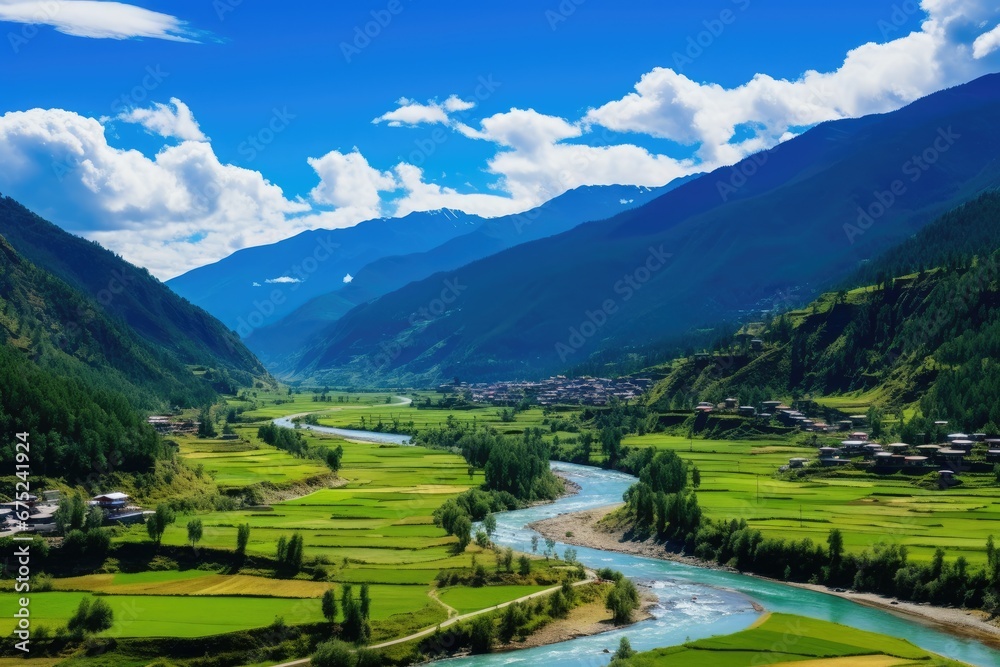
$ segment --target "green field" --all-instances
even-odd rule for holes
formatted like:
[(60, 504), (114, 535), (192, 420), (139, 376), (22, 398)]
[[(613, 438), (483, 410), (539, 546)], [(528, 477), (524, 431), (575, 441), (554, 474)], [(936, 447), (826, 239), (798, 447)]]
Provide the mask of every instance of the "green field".
[(221, 488), (243, 487), (266, 481), (279, 485), (330, 473), (329, 468), (321, 462), (307, 459), (299, 459), (290, 454), (270, 446), (258, 440), (255, 429), (238, 429), (241, 441), (206, 440), (188, 436), (174, 437), (184, 461), (191, 467), (197, 469), (199, 465)]
[(897, 476), (877, 477), (862, 472), (850, 473), (842, 471), (835, 477), (792, 481), (775, 478), (774, 473), (792, 457), (814, 457), (815, 449), (791, 446), (787, 441), (710, 441), (657, 434), (625, 439), (627, 446), (648, 446), (676, 451), (679, 456), (698, 465), (702, 479), (698, 494), (699, 504), (712, 519), (746, 519), (748, 523), (771, 537), (791, 539), (811, 538), (815, 543), (824, 543), (831, 528), (841, 529), (847, 549), (858, 552), (879, 541), (906, 544), (914, 561), (928, 561), (937, 547), (944, 548), (952, 558), (963, 555), (974, 564), (985, 562), (985, 541), (991, 533), (1000, 537), (1000, 500), (994, 488), (957, 487), (944, 492), (917, 487), (910, 478)]
[(546, 586), (504, 586), (476, 587), (456, 586), (440, 590), (438, 596), (441, 601), (453, 608), (461, 614), (488, 608), (499, 604), (550, 588)]
[[(491, 426), (502, 432), (521, 433), (525, 428), (544, 427), (543, 422), (546, 418), (541, 408), (535, 407), (516, 414), (514, 422), (503, 422), (498, 413), (501, 408), (486, 406), (460, 410), (430, 409), (421, 409), (415, 405), (421, 401), (419, 394), (413, 405), (376, 405), (366, 408), (339, 408), (335, 405), (325, 404), (313, 404), (311, 412), (318, 413), (320, 425), (342, 428), (362, 428), (361, 418), (364, 417), (364, 427), (371, 427), (381, 421), (385, 425), (391, 425), (395, 419), (402, 424), (413, 423), (413, 427), (418, 430), (443, 427), (447, 424), (449, 418), (457, 422)], [(333, 409), (325, 413), (323, 405)], [(433, 395), (433, 400), (437, 401), (441, 395)]]
[(797, 616), (775, 613), (768, 616), (756, 626), (740, 633), (691, 642), (679, 647), (660, 649), (638, 654), (626, 662), (629, 667), (704, 667), (740, 667), (789, 663), (793, 662), (802, 667), (900, 667), (906, 665), (922, 665), (928, 667), (958, 666), (962, 664), (930, 654), (905, 641), (827, 622)]

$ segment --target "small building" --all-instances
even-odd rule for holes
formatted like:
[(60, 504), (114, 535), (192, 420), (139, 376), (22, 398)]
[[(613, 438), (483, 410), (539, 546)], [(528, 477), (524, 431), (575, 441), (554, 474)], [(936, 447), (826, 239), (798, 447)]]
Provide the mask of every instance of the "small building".
[(791, 458), (789, 461), (789, 468), (804, 468), (809, 459), (804, 458), (800, 458)]
[(837, 430), (842, 431), (849, 431), (853, 426), (853, 422), (848, 419), (846, 420), (841, 420), (837, 422)]
[(906, 443), (894, 443), (887, 445), (887, 449), (892, 452), (896, 454), (900, 454), (904, 453), (910, 449), (910, 445)]
[(989, 449), (986, 454), (986, 461), (993, 463), (1000, 463), (1000, 449)]
[(750, 340), (750, 346), (753, 351), (762, 351), (764, 347), (764, 340), (757, 338)]
[(755, 407), (751, 406), (739, 406), (738, 411), (739, 415), (745, 417), (754, 417), (757, 415), (757, 411)]
[(738, 399), (734, 398), (726, 398), (724, 402), (726, 410), (734, 410), (739, 407), (738, 403)]
[(955, 481), (955, 472), (948, 469), (943, 469), (938, 471), (939, 481), (939, 488), (944, 489), (954, 485)]
[(956, 440), (969, 440), (969, 435), (962, 433), (955, 433), (947, 435), (948, 442), (953, 442)]
[(832, 447), (821, 447), (819, 450), (821, 459), (823, 457), (832, 457), (838, 454), (840, 450), (836, 448)]
[(986, 440), (986, 434), (984, 433), (976, 433), (972, 434), (971, 439), (977, 442), (982, 442)]
[(866, 432), (857, 431), (850, 433), (850, 440), (868, 441), (869, 436)]
[(928, 458), (927, 456), (909, 456), (905, 457), (905, 467), (922, 467), (927, 464)]
[(969, 454), (975, 446), (975, 442), (972, 440), (964, 439), (956, 439), (950, 443), (950, 448), (961, 450)]
[(773, 413), (777, 411), (782, 404), (781, 401), (775, 401), (765, 401), (761, 404), (764, 411)]
[(96, 505), (104, 510), (113, 511), (125, 508), (127, 506), (130, 499), (127, 494), (120, 492), (113, 492), (96, 496), (92, 499), (91, 504)]
[(867, 423), (867, 415), (851, 415), (849, 417), (854, 427), (858, 427), (863, 426)]
[(842, 449), (846, 452), (858, 452), (862, 451), (866, 442), (859, 440), (845, 440), (841, 442)]

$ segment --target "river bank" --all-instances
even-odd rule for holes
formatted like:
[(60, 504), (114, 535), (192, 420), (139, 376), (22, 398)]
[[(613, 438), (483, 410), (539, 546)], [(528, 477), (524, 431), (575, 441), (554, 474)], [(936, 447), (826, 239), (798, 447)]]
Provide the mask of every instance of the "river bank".
[[(610, 612), (606, 609), (603, 599), (596, 599), (572, 609), (566, 618), (554, 620), (522, 640), (499, 645), (494, 649), (498, 652), (506, 652), (551, 645), (583, 637), (589, 637), (624, 628), (629, 626), (615, 626), (612, 621)], [(632, 624), (654, 618), (652, 610), (657, 604), (657, 598), (648, 591), (643, 591), (643, 607), (634, 614)], [(607, 647), (612, 652), (617, 649), (617, 641)]]
[[(622, 505), (617, 504), (588, 510), (565, 514), (532, 523), (529, 527), (547, 538), (556, 539), (566, 544), (676, 562), (698, 567), (731, 572), (736, 570), (690, 557), (665, 551), (662, 545), (651, 539), (644, 541), (631, 541), (625, 538), (625, 528), (613, 529), (597, 524), (608, 514)], [(879, 595), (849, 591), (836, 591), (825, 586), (787, 582), (779, 583), (838, 597), (887, 612), (960, 637), (974, 639), (995, 648), (1000, 648), (1000, 626), (988, 621), (985, 613), (962, 609), (939, 607), (896, 600)], [(772, 581), (765, 577), (755, 578)]]

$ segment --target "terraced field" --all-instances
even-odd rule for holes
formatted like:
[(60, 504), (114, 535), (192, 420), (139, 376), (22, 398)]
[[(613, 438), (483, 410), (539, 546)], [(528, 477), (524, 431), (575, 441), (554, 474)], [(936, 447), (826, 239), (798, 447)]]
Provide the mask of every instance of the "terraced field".
[(963, 555), (972, 563), (985, 562), (985, 541), (990, 534), (1000, 536), (1000, 501), (994, 488), (957, 487), (946, 491), (923, 489), (914, 485), (912, 479), (890, 476), (876, 478), (860, 472), (835, 478), (813, 478), (807, 481), (787, 481), (775, 478), (773, 474), (793, 456), (813, 456), (814, 450), (795, 447), (785, 442), (692, 440), (659, 434), (625, 439), (625, 444), (670, 449), (698, 466), (702, 478), (698, 501), (710, 517), (718, 519), (743, 519), (769, 536), (796, 539), (809, 538), (818, 543), (824, 543), (831, 528), (842, 530), (848, 550), (860, 551), (879, 541), (906, 544), (914, 561), (929, 560), (937, 547), (944, 548), (951, 558)]
[(242, 487), (265, 481), (280, 485), (330, 473), (329, 468), (318, 461), (297, 458), (256, 439), (256, 429), (237, 429), (243, 441), (204, 440), (188, 436), (173, 438), (180, 445), (180, 453), (189, 466), (196, 468), (200, 466), (222, 489)]

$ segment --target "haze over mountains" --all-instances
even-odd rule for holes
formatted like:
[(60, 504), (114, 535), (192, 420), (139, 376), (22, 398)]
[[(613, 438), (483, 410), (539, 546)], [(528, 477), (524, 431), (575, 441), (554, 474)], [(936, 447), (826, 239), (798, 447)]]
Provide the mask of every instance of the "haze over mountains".
[(993, 75), (935, 94), (893, 113), (823, 124), (769, 152), (697, 179), (641, 207), (608, 220), (585, 224), (559, 235), (517, 246), (456, 270), (419, 281), (356, 308), (318, 335), (294, 365), (272, 367), (284, 376), (330, 383), (410, 385), (458, 376), (467, 379), (538, 376), (564, 369), (602, 349), (627, 347), (682, 334), (697, 326), (739, 316), (740, 311), (785, 298), (788, 290), (814, 290), (846, 276), (862, 262), (906, 238), (936, 216), (1000, 182), (1000, 140), (993, 123), (1000, 113), (1000, 77)]
[[(677, 180), (659, 189), (634, 186), (599, 186), (578, 188), (555, 198), (539, 207), (520, 214), (479, 221), (473, 230), (453, 238), (430, 250), (383, 256), (360, 269), (350, 282), (309, 301), (279, 321), (255, 330), (245, 342), (267, 363), (286, 366), (292, 363), (303, 345), (315, 334), (355, 307), (394, 290), (442, 271), (448, 271), (516, 245), (563, 232), (587, 221), (608, 218), (622, 211), (639, 206), (689, 181), (691, 177)], [(281, 243), (271, 247), (277, 252)]]

